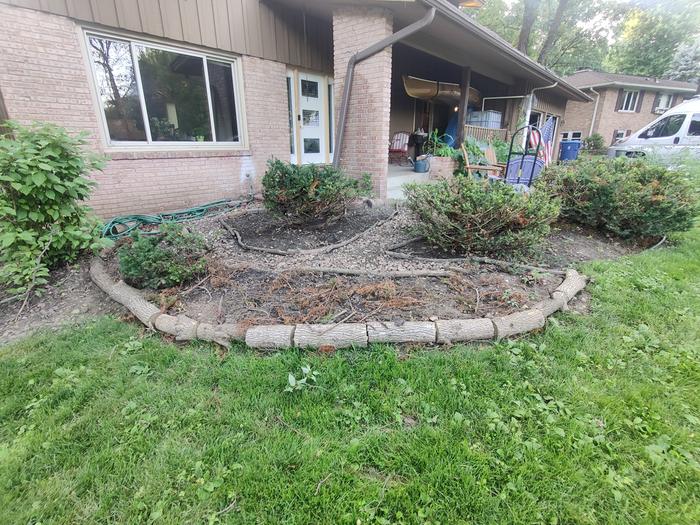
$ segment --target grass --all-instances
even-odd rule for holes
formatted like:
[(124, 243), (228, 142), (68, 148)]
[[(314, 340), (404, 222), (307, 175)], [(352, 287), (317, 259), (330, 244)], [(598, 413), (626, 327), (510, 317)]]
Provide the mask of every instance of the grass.
[[(583, 268), (593, 278), (591, 315), (560, 314), (539, 334), (514, 342), (440, 350), (413, 348), (408, 357), (388, 345), (321, 356), (294, 350), (262, 357), (239, 347), (221, 359), (213, 347), (196, 344), (180, 347), (141, 333), (137, 326), (106, 318), (78, 328), (31, 338), (0, 350), (0, 522), (5, 523), (466, 523), (700, 523), (700, 229), (681, 237), (676, 246), (616, 261), (592, 263)], [(300, 379), (305, 363), (318, 373), (318, 385), (285, 392), (290, 371)]]

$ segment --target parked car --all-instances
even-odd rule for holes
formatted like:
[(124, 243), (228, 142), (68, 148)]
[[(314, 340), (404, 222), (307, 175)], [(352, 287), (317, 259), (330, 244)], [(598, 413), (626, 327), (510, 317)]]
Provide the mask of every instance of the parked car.
[(634, 157), (653, 155), (660, 157), (668, 157), (684, 153), (691, 153), (700, 159), (700, 96), (696, 96), (672, 108), (655, 120), (640, 130), (617, 142), (608, 149), (608, 156), (613, 157), (621, 156)]

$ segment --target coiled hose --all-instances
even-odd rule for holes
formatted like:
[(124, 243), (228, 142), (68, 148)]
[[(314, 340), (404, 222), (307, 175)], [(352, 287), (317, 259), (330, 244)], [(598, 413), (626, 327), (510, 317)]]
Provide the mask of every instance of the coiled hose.
[[(165, 223), (175, 223), (191, 221), (202, 218), (206, 215), (219, 214), (241, 206), (250, 201), (234, 201), (230, 199), (224, 199), (173, 212), (150, 215), (129, 215), (114, 217), (102, 228), (102, 236), (112, 239), (118, 239), (130, 235), (134, 230), (141, 229), (145, 226), (159, 225)], [(159, 228), (149, 229), (142, 234), (151, 235), (160, 233)]]

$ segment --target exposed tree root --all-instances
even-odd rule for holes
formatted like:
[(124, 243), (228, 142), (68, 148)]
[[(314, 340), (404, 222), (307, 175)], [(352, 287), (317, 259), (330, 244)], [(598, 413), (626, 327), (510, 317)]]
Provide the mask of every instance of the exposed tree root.
[(439, 270), (424, 270), (402, 271), (392, 271), (370, 270), (352, 269), (332, 267), (295, 267), (276, 271), (273, 273), (292, 273), (296, 272), (303, 273), (322, 273), (357, 276), (373, 276), (385, 278), (435, 277), (448, 277), (453, 275), (453, 271)]
[(386, 255), (399, 259), (438, 263), (469, 263), (467, 262), (493, 265), (498, 267), (507, 272), (512, 273), (514, 268), (558, 275), (567, 275), (565, 270), (535, 266), (521, 263), (504, 261), (488, 257), (476, 256), (471, 256), (455, 258), (434, 258), (418, 256), (395, 251), (397, 249), (412, 243), (423, 239), (423, 237), (415, 237), (390, 246), (385, 251)]

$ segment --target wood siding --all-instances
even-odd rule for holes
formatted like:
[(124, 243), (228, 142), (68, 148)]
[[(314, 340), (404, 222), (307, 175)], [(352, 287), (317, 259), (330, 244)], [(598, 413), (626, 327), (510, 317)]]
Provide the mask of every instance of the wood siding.
[(263, 0), (0, 0), (4, 3), (70, 17), (82, 22), (100, 24), (112, 28), (121, 29), (241, 54), (250, 55), (328, 74), (333, 74), (332, 25), (330, 21), (317, 19), (301, 11), (267, 3)]

